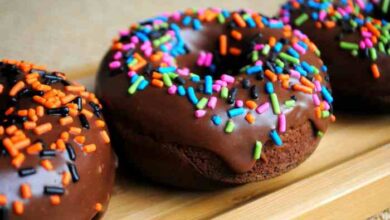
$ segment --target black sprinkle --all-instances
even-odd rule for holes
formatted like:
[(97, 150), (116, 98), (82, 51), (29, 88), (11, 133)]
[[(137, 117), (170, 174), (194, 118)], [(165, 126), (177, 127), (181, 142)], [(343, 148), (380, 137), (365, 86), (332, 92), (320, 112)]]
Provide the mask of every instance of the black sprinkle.
[(68, 163), (68, 168), (70, 173), (72, 177), (72, 181), (75, 183), (79, 181), (80, 178), (78, 173), (77, 168), (74, 164)]
[(75, 151), (73, 147), (70, 143), (66, 143), (66, 150), (67, 148), (68, 155), (70, 159), (70, 160), (75, 161), (76, 159), (76, 155)]
[(75, 98), (72, 102), (76, 104), (77, 104), (78, 108), (78, 111), (81, 111), (82, 109), (82, 98), (80, 97), (76, 97), (78, 98)]
[(262, 72), (256, 74), (256, 79), (259, 80), (263, 80), (264, 78), (264, 73)]
[(297, 101), (297, 99), (295, 95), (294, 95), (290, 97), (292, 100)]
[(234, 102), (235, 102), (238, 90), (237, 88), (232, 88), (229, 92), (227, 100), (228, 105), (229, 104), (234, 104)]
[(145, 68), (145, 71), (146, 75), (150, 76), (154, 70), (153, 65), (150, 63), (148, 63)]
[(257, 86), (253, 85), (250, 89), (250, 96), (252, 99), (256, 99), (259, 98), (259, 90)]
[(250, 80), (248, 79), (244, 79), (242, 82), (242, 88), (247, 89), (250, 87)]
[(83, 128), (90, 129), (90, 126), (88, 121), (85, 115), (84, 114), (80, 114), (79, 117), (79, 119)]
[(56, 154), (55, 150), (42, 150), (40, 153), (40, 157), (55, 157), (56, 155)]
[(185, 80), (184, 78), (180, 77), (176, 77), (175, 79), (174, 77), (174, 82), (179, 85), (184, 85), (186, 81)]
[(20, 177), (24, 177), (28, 176), (33, 175), (37, 172), (36, 171), (34, 168), (30, 167), (28, 168), (24, 168), (19, 170), (18, 173)]
[(67, 116), (69, 113), (69, 108), (67, 107), (61, 107), (59, 108), (47, 109), (46, 112), (48, 115), (56, 115)]
[(101, 110), (99, 106), (95, 103), (93, 102), (89, 102), (89, 104), (92, 108), (94, 113), (97, 117), (101, 118)]
[(125, 58), (129, 58), (129, 57), (133, 56), (133, 55), (135, 51), (135, 50), (136, 49), (132, 48), (128, 50), (124, 55)]
[(1, 207), (0, 205), (0, 220), (9, 220), (8, 211), (9, 210), (5, 207)]
[(272, 72), (276, 72), (275, 71), (274, 67), (272, 63), (268, 61), (266, 61), (266, 68), (272, 71)]
[(52, 186), (45, 186), (44, 189), (44, 194), (49, 195), (63, 195), (65, 192), (64, 188), (60, 187)]
[(198, 92), (203, 93), (204, 93), (205, 86), (202, 84), (198, 84), (197, 89)]

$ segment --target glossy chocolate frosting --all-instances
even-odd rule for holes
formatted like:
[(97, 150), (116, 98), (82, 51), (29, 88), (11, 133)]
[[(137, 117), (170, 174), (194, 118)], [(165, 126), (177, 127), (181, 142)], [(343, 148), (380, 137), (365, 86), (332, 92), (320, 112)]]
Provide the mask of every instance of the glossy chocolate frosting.
[[(151, 86), (132, 95), (128, 94), (127, 90), (131, 84), (127, 72), (127, 68), (116, 70), (110, 70), (109, 66), (118, 50), (113, 49), (107, 53), (101, 64), (97, 79), (97, 95), (102, 101), (114, 127), (124, 132), (123, 127), (140, 135), (149, 137), (163, 145), (175, 145), (201, 148), (214, 153), (224, 161), (236, 174), (250, 171), (257, 161), (253, 158), (254, 142), (259, 139), (263, 144), (270, 141), (269, 133), (273, 129), (277, 129), (278, 116), (271, 109), (263, 114), (255, 114), (255, 122), (250, 124), (242, 117), (234, 118), (235, 130), (231, 133), (224, 132), (224, 124), (217, 126), (209, 119), (214, 115), (219, 115), (224, 122), (230, 120), (226, 111), (235, 106), (220, 98), (215, 109), (208, 111), (204, 117), (197, 120), (194, 116), (194, 107), (187, 98), (176, 95), (169, 95), (166, 90)], [(238, 71), (244, 66), (252, 64), (247, 58), (253, 37), (260, 36), (256, 44), (266, 44), (271, 37), (287, 42), (282, 48), (286, 49), (290, 44), (291, 36), (284, 36), (283, 28), (259, 27), (239, 27), (232, 25), (232, 19), (228, 18), (225, 24), (221, 24), (216, 20), (203, 22), (200, 30), (195, 30), (170, 17), (168, 24), (177, 24), (180, 28), (180, 34), (189, 52), (177, 57), (177, 64), (178, 68), (188, 67), (191, 72), (199, 74), (202, 78), (199, 84), (193, 82), (187, 77), (183, 76), (186, 80), (186, 86), (196, 87), (204, 82), (203, 76), (210, 74), (210, 70), (195, 64), (201, 51), (215, 51), (218, 47), (218, 39), (221, 34), (229, 35), (232, 30), (236, 30), (242, 34), (242, 40), (238, 42), (229, 37), (230, 46), (240, 48), (244, 51), (240, 56), (232, 56), (220, 57), (215, 62), (216, 70), (213, 76), (217, 78), (226, 72), (235, 77), (235, 83), (228, 87), (238, 89), (236, 100), (252, 100), (248, 90), (242, 88), (241, 84), (243, 79), (248, 79), (251, 85), (256, 85), (259, 90), (259, 97), (253, 101), (259, 104), (269, 101), (269, 96), (265, 91), (266, 78), (261, 80)], [(325, 132), (330, 121), (330, 118), (317, 118), (315, 114), (312, 94), (282, 88), (280, 81), (273, 83), (273, 85), (283, 112), (286, 116), (287, 122), (287, 129), (300, 126), (308, 121), (312, 121), (317, 130)], [(321, 59), (312, 51), (308, 51), (299, 58), (320, 70), (323, 65)], [(282, 104), (293, 98), (297, 100), (294, 108), (288, 108)], [(270, 55), (259, 57), (265, 63), (269, 61), (274, 62), (274, 58)], [(299, 83), (299, 79), (290, 77), (290, 86)], [(144, 58), (157, 69), (160, 63), (150, 61), (148, 57)], [(329, 86), (326, 80), (326, 74), (322, 72), (318, 73), (323, 77), (324, 86)], [(148, 74), (143, 70), (138, 73), (148, 78)], [(135, 52), (142, 54), (142, 50), (137, 46)], [(196, 92), (200, 100), (202, 93)], [(196, 14), (190, 16), (196, 19)], [(142, 142), (136, 144), (142, 147)]]
[[(0, 83), (3, 87), (0, 97), (0, 127), (6, 129), (10, 126), (16, 125), (30, 140), (31, 144), (19, 149), (19, 154), (25, 155), (25, 160), (18, 166), (11, 164), (15, 157), (10, 154), (4, 143), (5, 139), (10, 138), (11, 135), (5, 134), (0, 135), (0, 196), (6, 197), (6, 204), (0, 204), (0, 219), (99, 219), (107, 207), (114, 181), (116, 160), (110, 145), (107, 140), (102, 138), (100, 133), (106, 130), (95, 123), (101, 119), (99, 104), (93, 94), (85, 91), (81, 93), (75, 92), (66, 92), (66, 87), (76, 85), (65, 80), (62, 73), (47, 72), (33, 65), (24, 62), (3, 60), (0, 64)], [(24, 130), (24, 121), (30, 121), (28, 117), (15, 116), (19, 110), (34, 109), (41, 105), (33, 100), (33, 95), (44, 96), (27, 83), (26, 76), (39, 72), (39, 81), (67, 94), (81, 95), (79, 107), (92, 113), (91, 117), (87, 117), (89, 129), (79, 119), (81, 113), (76, 112), (77, 116), (72, 116), (73, 122), (64, 126), (58, 121), (65, 116), (69, 116), (69, 111), (60, 111), (64, 115), (51, 114), (52, 109), (46, 107), (44, 115), (36, 121), (37, 126), (47, 123), (52, 123), (52, 129), (41, 135), (37, 135), (34, 130)], [(60, 139), (62, 133), (69, 131), (70, 127), (81, 128), (81, 133), (76, 135), (72, 134), (66, 142), (66, 149), (62, 149), (59, 145), (52, 145)], [(24, 90), (19, 91), (17, 95), (12, 98), (9, 94), (16, 82), (25, 82)], [(51, 202), (51, 194), (45, 191), (50, 191), (50, 187), (63, 191), (58, 193), (60, 200), (59, 204)], [(21, 184), (27, 184), (31, 191), (31, 198), (26, 198), (21, 192)], [(30, 146), (38, 142), (43, 144), (43, 149), (35, 153), (29, 153)], [(14, 202), (22, 202), (24, 210), (20, 213), (15, 211)], [(50, 171), (42, 165), (42, 160), (49, 160), (53, 167)], [(64, 173), (71, 173), (72, 180), (64, 185)], [(76, 136), (85, 136), (85, 144), (80, 144), (75, 141)], [(87, 151), (83, 147), (95, 143), (96, 151)], [(5, 116), (5, 112), (11, 107), (15, 108), (14, 113)], [(27, 170), (35, 170), (33, 175), (22, 175)], [(70, 166), (77, 171), (70, 172)], [(64, 107), (68, 104), (62, 103), (60, 107)], [(89, 102), (95, 103), (94, 108)]]

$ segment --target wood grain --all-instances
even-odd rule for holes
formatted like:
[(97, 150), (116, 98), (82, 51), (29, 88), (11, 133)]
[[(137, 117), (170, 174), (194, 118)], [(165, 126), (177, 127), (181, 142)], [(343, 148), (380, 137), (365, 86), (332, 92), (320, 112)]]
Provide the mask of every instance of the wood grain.
[[(311, 219), (320, 219), (344, 216), (347, 219), (359, 217), (367, 217), (367, 210), (371, 210), (373, 205), (377, 211), (383, 210), (383, 205), (390, 205), (390, 146), (389, 144), (365, 154), (312, 177), (305, 179), (285, 188), (219, 216), (215, 219), (248, 219), (291, 219), (305, 216)], [(344, 209), (344, 212), (340, 212), (340, 208), (350, 207), (352, 206), (351, 213), (347, 213), (348, 209)], [(371, 198), (379, 199), (373, 204), (367, 205)], [(374, 186), (376, 193), (369, 195), (364, 194), (370, 192)], [(338, 199), (347, 200), (351, 204), (343, 203)], [(359, 207), (354, 207), (353, 204), (360, 204)], [(332, 211), (338, 209), (338, 214)]]

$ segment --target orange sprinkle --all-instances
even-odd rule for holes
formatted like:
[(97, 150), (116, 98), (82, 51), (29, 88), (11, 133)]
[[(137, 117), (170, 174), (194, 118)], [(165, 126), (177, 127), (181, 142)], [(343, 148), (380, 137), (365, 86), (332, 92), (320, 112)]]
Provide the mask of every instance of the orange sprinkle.
[(73, 118), (71, 116), (67, 116), (67, 117), (60, 118), (60, 119), (59, 121), (62, 126), (65, 126), (70, 124), (73, 123)]
[(276, 41), (277, 41), (275, 37), (270, 37), (269, 40), (269, 45), (272, 47), (274, 47), (276, 43)]
[(331, 121), (332, 122), (336, 122), (336, 117), (333, 113), (330, 117)]
[(65, 186), (69, 185), (69, 184), (71, 180), (71, 176), (70, 172), (67, 171), (63, 173), (62, 178), (62, 184)]
[(69, 132), (71, 134), (76, 135), (80, 134), (82, 130), (80, 129), (82, 128), (74, 127), (70, 127)]
[(61, 203), (61, 199), (59, 195), (51, 195), (50, 197), (50, 201), (53, 206), (56, 206), (60, 204)]
[(0, 206), (5, 206), (7, 202), (7, 197), (5, 195), (1, 194), (0, 195)]
[(12, 107), (11, 107), (7, 109), (5, 113), (6, 116), (7, 114), (7, 116), (12, 114), (13, 113), (15, 109)]
[(154, 79), (162, 79), (162, 74), (161, 74), (157, 72), (153, 72), (152, 77)]
[(153, 79), (151, 83), (153, 86), (160, 88), (162, 88), (164, 85), (163, 81), (157, 79)]
[(245, 102), (246, 106), (250, 109), (252, 110), (256, 108), (257, 106), (256, 102), (253, 101), (253, 100), (249, 100)]
[(337, 24), (333, 21), (325, 21), (324, 24), (326, 28), (331, 29), (335, 27), (336, 25)]
[(2, 126), (0, 126), (0, 135), (1, 137), (4, 133), (4, 127)]
[(51, 162), (52, 161), (50, 161), (46, 159), (41, 161), (41, 166), (45, 168), (47, 170), (49, 170), (47, 171), (53, 170), (53, 166)]
[(105, 122), (102, 120), (96, 120), (95, 125), (99, 128), (104, 128), (105, 126)]
[(89, 118), (89, 119), (93, 117), (93, 113), (90, 111), (86, 109), (84, 109), (80, 112), (83, 114), (88, 118)]
[(266, 77), (272, 82), (276, 82), (278, 78), (276, 74), (271, 71), (272, 70), (267, 69), (264, 74), (265, 74)]
[(56, 141), (57, 149), (60, 150), (65, 150), (66, 148), (66, 147), (65, 143), (63, 139), (59, 139)]
[(233, 19), (238, 25), (238, 26), (243, 28), (246, 27), (246, 23), (242, 17), (237, 13), (234, 13), (232, 17), (233, 17)]
[(14, 167), (16, 168), (20, 168), (25, 159), (25, 155), (23, 153), (19, 153), (11, 162)]
[(309, 87), (302, 85), (298, 84), (294, 84), (293, 87), (294, 90), (296, 91), (300, 91), (308, 94), (312, 94), (313, 93), (313, 89)]
[(35, 122), (27, 121), (23, 123), (23, 124), (25, 130), (30, 130), (35, 128), (36, 127), (36, 123)]
[(65, 131), (61, 133), (60, 138), (65, 141), (68, 141), (69, 139), (70, 134), (67, 132)]
[(22, 215), (24, 212), (24, 204), (22, 202), (18, 201), (14, 201), (13, 204), (13, 212), (17, 215)]
[(96, 203), (94, 208), (95, 208), (96, 211), (101, 212), (103, 209), (103, 205), (100, 203)]
[(38, 103), (44, 105), (46, 103), (46, 99), (40, 96), (33, 96), (33, 100)]
[(220, 54), (224, 56), (227, 55), (227, 36), (225, 35), (221, 35), (219, 38), (220, 45), (219, 46)]
[(306, 77), (302, 76), (300, 79), (300, 82), (304, 85), (310, 88), (314, 89), (315, 87), (315, 86), (311, 81), (306, 78)]
[(27, 184), (23, 184), (20, 186), (20, 190), (21, 196), (23, 199), (28, 199), (32, 197), (32, 194), (30, 186)]
[(65, 86), (65, 91), (72, 92), (81, 92), (85, 91), (85, 87), (83, 86)]
[(9, 138), (5, 138), (4, 140), (3, 138), (3, 145), (7, 151), (10, 155), (10, 156), (15, 157), (19, 154), (19, 153), (18, 149), (14, 147), (12, 142)]
[(48, 123), (43, 124), (38, 126), (34, 129), (34, 133), (37, 135), (41, 135), (47, 132), (52, 130), (52, 124), (48, 122)]
[(322, 116), (320, 107), (315, 107), (315, 110), (314, 108), (316, 118), (321, 118)]
[(61, 98), (61, 102), (62, 104), (66, 104), (70, 102), (76, 98), (76, 96), (71, 94), (66, 96), (65, 96)]
[(18, 129), (16, 125), (12, 125), (8, 127), (7, 127), (5, 131), (6, 131), (6, 134), (11, 135), (15, 133)]
[(235, 56), (239, 56), (241, 54), (241, 50), (238, 48), (234, 47), (230, 47), (229, 49), (229, 53)]
[(14, 96), (21, 90), (25, 87), (25, 83), (23, 81), (19, 81), (19, 82), (15, 84), (12, 88), (9, 93), (9, 95), (13, 97)]
[(233, 30), (231, 32), (231, 36), (235, 39), (239, 41), (242, 39), (242, 35), (239, 31)]
[(103, 139), (103, 140), (106, 144), (110, 143), (110, 138), (106, 131), (104, 130), (100, 132), (100, 134)]
[(371, 67), (372, 73), (374, 78), (376, 79), (380, 78), (380, 74), (381, 75), (379, 71), (379, 69), (377, 65), (378, 64), (372, 64)]
[(34, 144), (27, 148), (27, 153), (30, 154), (36, 154), (43, 150), (43, 146), (42, 143), (38, 142)]
[(83, 147), (83, 151), (87, 153), (91, 153), (96, 151), (96, 145), (94, 144), (88, 144), (90, 145), (86, 145)]
[(85, 136), (76, 136), (74, 139), (74, 141), (78, 143), (79, 144), (84, 144), (86, 139)]
[(257, 27), (262, 28), (264, 28), (264, 25), (261, 20), (261, 16), (256, 13), (254, 13), (253, 16), (252, 16), (257, 26)]
[(69, 115), (73, 117), (76, 117), (78, 114), (78, 110), (76, 109), (70, 109), (69, 111)]
[(251, 124), (253, 124), (255, 122), (255, 118), (252, 114), (248, 113), (247, 113), (245, 117), (246, 121)]
[(31, 140), (28, 138), (26, 138), (22, 140), (15, 143), (14, 142), (14, 146), (16, 149), (20, 149), (19, 150), (24, 148), (30, 145), (31, 144)]
[(0, 94), (2, 94), (4, 90), (4, 87), (1, 83), (0, 85)]
[(161, 60), (163, 56), (163, 53), (160, 51), (158, 51), (158, 52), (152, 55), (151, 57), (151, 61), (153, 62), (157, 62)]
[(380, 37), (381, 35), (380, 31), (371, 23), (369, 22), (367, 22), (366, 25), (369, 31), (375, 35), (376, 37)]
[(43, 117), (44, 115), (44, 107), (42, 106), (38, 106), (36, 109), (36, 113), (39, 117)]

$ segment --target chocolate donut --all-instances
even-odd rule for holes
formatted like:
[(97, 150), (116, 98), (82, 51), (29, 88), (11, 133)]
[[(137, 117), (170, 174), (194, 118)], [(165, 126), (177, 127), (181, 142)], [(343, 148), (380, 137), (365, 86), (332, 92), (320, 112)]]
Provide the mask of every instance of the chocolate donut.
[(46, 71), (43, 67), (24, 62), (3, 59), (0, 63), (0, 219), (99, 219), (107, 207), (114, 181), (116, 161), (101, 112), (101, 106), (94, 94), (86, 91), (85, 87), (68, 81), (63, 73)]
[(314, 42), (322, 52), (322, 57), (328, 66), (335, 98), (336, 100), (335, 104), (336, 108), (358, 111), (368, 111), (387, 112), (390, 108), (390, 63), (389, 61), (390, 47), (389, 41), (390, 39), (389, 30), (390, 24), (384, 20), (379, 20), (369, 16), (373, 8), (372, 4), (361, 1), (330, 1), (318, 2), (309, 0), (301, 1), (291, 0), (282, 7), (280, 15), (285, 23), (290, 23), (295, 27), (307, 34), (310, 39)]
[(103, 60), (97, 78), (97, 96), (101, 98), (115, 143), (124, 164), (129, 164), (146, 176), (163, 183), (186, 188), (205, 189), (241, 184), (275, 177), (297, 166), (313, 152), (332, 118), (332, 98), (325, 67), (319, 57), (319, 50), (305, 35), (286, 26), (279, 20), (271, 19), (248, 10), (229, 12), (225, 10), (211, 8), (202, 10), (191, 9), (155, 17), (133, 25), (128, 29), (121, 31)]

